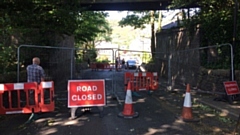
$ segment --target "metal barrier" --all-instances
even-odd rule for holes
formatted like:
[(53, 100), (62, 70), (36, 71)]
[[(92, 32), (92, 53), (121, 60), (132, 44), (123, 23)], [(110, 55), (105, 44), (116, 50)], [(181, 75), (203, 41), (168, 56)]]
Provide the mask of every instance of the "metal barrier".
[(125, 72), (124, 77), (125, 90), (127, 90), (127, 88), (128, 82), (129, 82), (133, 80), (133, 73), (131, 72)]
[(41, 112), (45, 112), (54, 111), (55, 104), (54, 101), (54, 84), (51, 80), (51, 82), (41, 82), (40, 86), (39, 84), (39, 89), (41, 94), (39, 95), (41, 95), (40, 98), (40, 106)]
[(151, 89), (154, 90), (158, 89), (159, 85), (158, 80), (159, 80), (157, 72), (153, 72), (152, 75), (152, 82), (150, 86)]
[(111, 64), (107, 63), (104, 63), (104, 69), (109, 69), (111, 72), (112, 70)]
[(97, 70), (97, 66), (96, 63), (91, 63), (90, 66), (91, 70), (94, 71), (92, 70)]
[[(53, 111), (54, 109), (54, 101), (49, 102), (49, 104), (44, 102), (42, 99), (44, 98), (45, 94), (44, 95), (44, 90), (49, 87), (49, 82), (42, 82), (38, 89), (38, 87), (37, 82), (28, 82), (26, 83), (12, 83), (0, 84), (0, 114), (10, 114), (27, 113), (46, 112)], [(54, 88), (52, 86), (50, 89), (51, 93), (51, 97), (53, 97)]]
[(126, 89), (127, 91), (127, 85), (129, 81), (131, 84), (131, 90), (135, 91), (148, 90), (154, 90), (158, 89), (158, 77), (156, 72), (140, 72), (136, 73), (126, 72), (124, 76), (125, 91)]
[(98, 70), (99, 69), (103, 70), (107, 69), (111, 71), (112, 71), (112, 68), (110, 64), (108, 63), (91, 63), (90, 66), (91, 70), (94, 71)]

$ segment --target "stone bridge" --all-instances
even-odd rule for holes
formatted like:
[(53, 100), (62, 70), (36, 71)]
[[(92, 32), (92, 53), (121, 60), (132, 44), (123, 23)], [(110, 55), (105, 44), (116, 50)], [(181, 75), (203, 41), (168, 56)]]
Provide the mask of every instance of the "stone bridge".
[(168, 5), (172, 3), (170, 2), (173, 0), (80, 0), (81, 5), (84, 7), (89, 7), (88, 10), (109, 10), (166, 10)]

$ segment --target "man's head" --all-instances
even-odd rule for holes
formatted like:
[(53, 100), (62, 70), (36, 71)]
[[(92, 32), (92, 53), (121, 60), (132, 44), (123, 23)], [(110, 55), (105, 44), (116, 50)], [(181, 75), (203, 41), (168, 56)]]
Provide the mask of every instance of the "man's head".
[(34, 57), (32, 60), (33, 64), (35, 64), (39, 65), (40, 63), (40, 59), (38, 57)]

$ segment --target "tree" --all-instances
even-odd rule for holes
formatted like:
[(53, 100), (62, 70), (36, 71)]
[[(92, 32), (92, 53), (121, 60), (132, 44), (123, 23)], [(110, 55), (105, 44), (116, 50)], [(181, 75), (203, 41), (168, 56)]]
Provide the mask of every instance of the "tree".
[[(82, 11), (78, 17), (78, 26), (74, 32), (76, 43), (81, 46), (81, 44), (90, 44), (89, 42), (108, 41), (112, 40), (111, 39), (110, 37), (112, 29), (106, 19), (107, 14), (103, 12), (89, 11)], [(89, 48), (91, 48), (90, 46)]]
[[(0, 40), (3, 44), (0, 45), (0, 51), (3, 52), (3, 48), (11, 53), (14, 58), (8, 61), (12, 63), (16, 63), (16, 47), (20, 44), (31, 44), (47, 46), (54, 46), (58, 44), (53, 40), (56, 35), (60, 36), (65, 35), (70, 35), (75, 37), (77, 48), (82, 46), (98, 40), (110, 40), (109, 35), (112, 32), (105, 18), (108, 15), (102, 12), (86, 11), (81, 6), (78, 0), (33, 0), (35, 1), (29, 0), (20, 1), (18, 0), (4, 0), (0, 2), (0, 14), (1, 20), (0, 31), (2, 35), (0, 36)], [(12, 42), (10, 37), (17, 37), (18, 42)], [(5, 55), (1, 55), (1, 60)], [(12, 50), (15, 53), (15, 54), (12, 54)], [(8, 54), (6, 51), (4, 54)], [(0, 65), (0, 69), (3, 65)]]
[(155, 22), (158, 17), (158, 16), (157, 12), (152, 10), (153, 11), (134, 11), (131, 15), (130, 13), (124, 18), (119, 22), (119, 25), (123, 27), (129, 25), (135, 28), (135, 29), (139, 28), (141, 29), (145, 28), (146, 23), (151, 25), (151, 47), (152, 57), (155, 58), (155, 53), (154, 53), (156, 49), (155, 40)]
[[(197, 2), (194, 0), (173, 0), (172, 3), (171, 8), (175, 8), (186, 7), (192, 4), (199, 5), (200, 9), (196, 14), (189, 19), (187, 20), (182, 20), (185, 22), (189, 21), (187, 22), (189, 23), (183, 23), (183, 27), (188, 28), (190, 28), (189, 31), (193, 30), (194, 27), (189, 27), (194, 25), (199, 24), (202, 32), (201, 33), (201, 46), (215, 45), (219, 44), (228, 43), (232, 43), (235, 39), (235, 41), (239, 41), (240, 40), (240, 36), (238, 32), (236, 32), (237, 34), (235, 38), (233, 32), (234, 34), (235, 29), (233, 29), (234, 21), (234, 17), (237, 13), (234, 13), (235, 4), (233, 0), (202, 0)], [(229, 48), (227, 47), (221, 47), (218, 51), (218, 55), (223, 56), (228, 56), (229, 52)], [(229, 55), (229, 57), (221, 61), (222, 66), (223, 65), (229, 65), (230, 61)], [(235, 58), (239, 57), (240, 55), (240, 48), (235, 47)], [(237, 25), (236, 29), (240, 29), (240, 22), (237, 22), (236, 27)], [(240, 63), (240, 59), (235, 59), (235, 63)], [(240, 68), (240, 64), (234, 66), (236, 66), (236, 68)]]

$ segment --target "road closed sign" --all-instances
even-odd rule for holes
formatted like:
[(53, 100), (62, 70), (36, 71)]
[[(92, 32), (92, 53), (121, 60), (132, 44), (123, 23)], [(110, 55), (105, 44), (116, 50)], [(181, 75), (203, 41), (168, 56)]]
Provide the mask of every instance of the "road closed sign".
[(224, 82), (224, 86), (227, 93), (227, 95), (231, 95), (240, 94), (239, 88), (237, 82), (235, 81), (226, 81), (228, 82)]
[(105, 81), (103, 80), (69, 80), (68, 83), (68, 106), (69, 108), (74, 107), (84, 107), (99, 106), (103, 106), (106, 104), (105, 95)]

